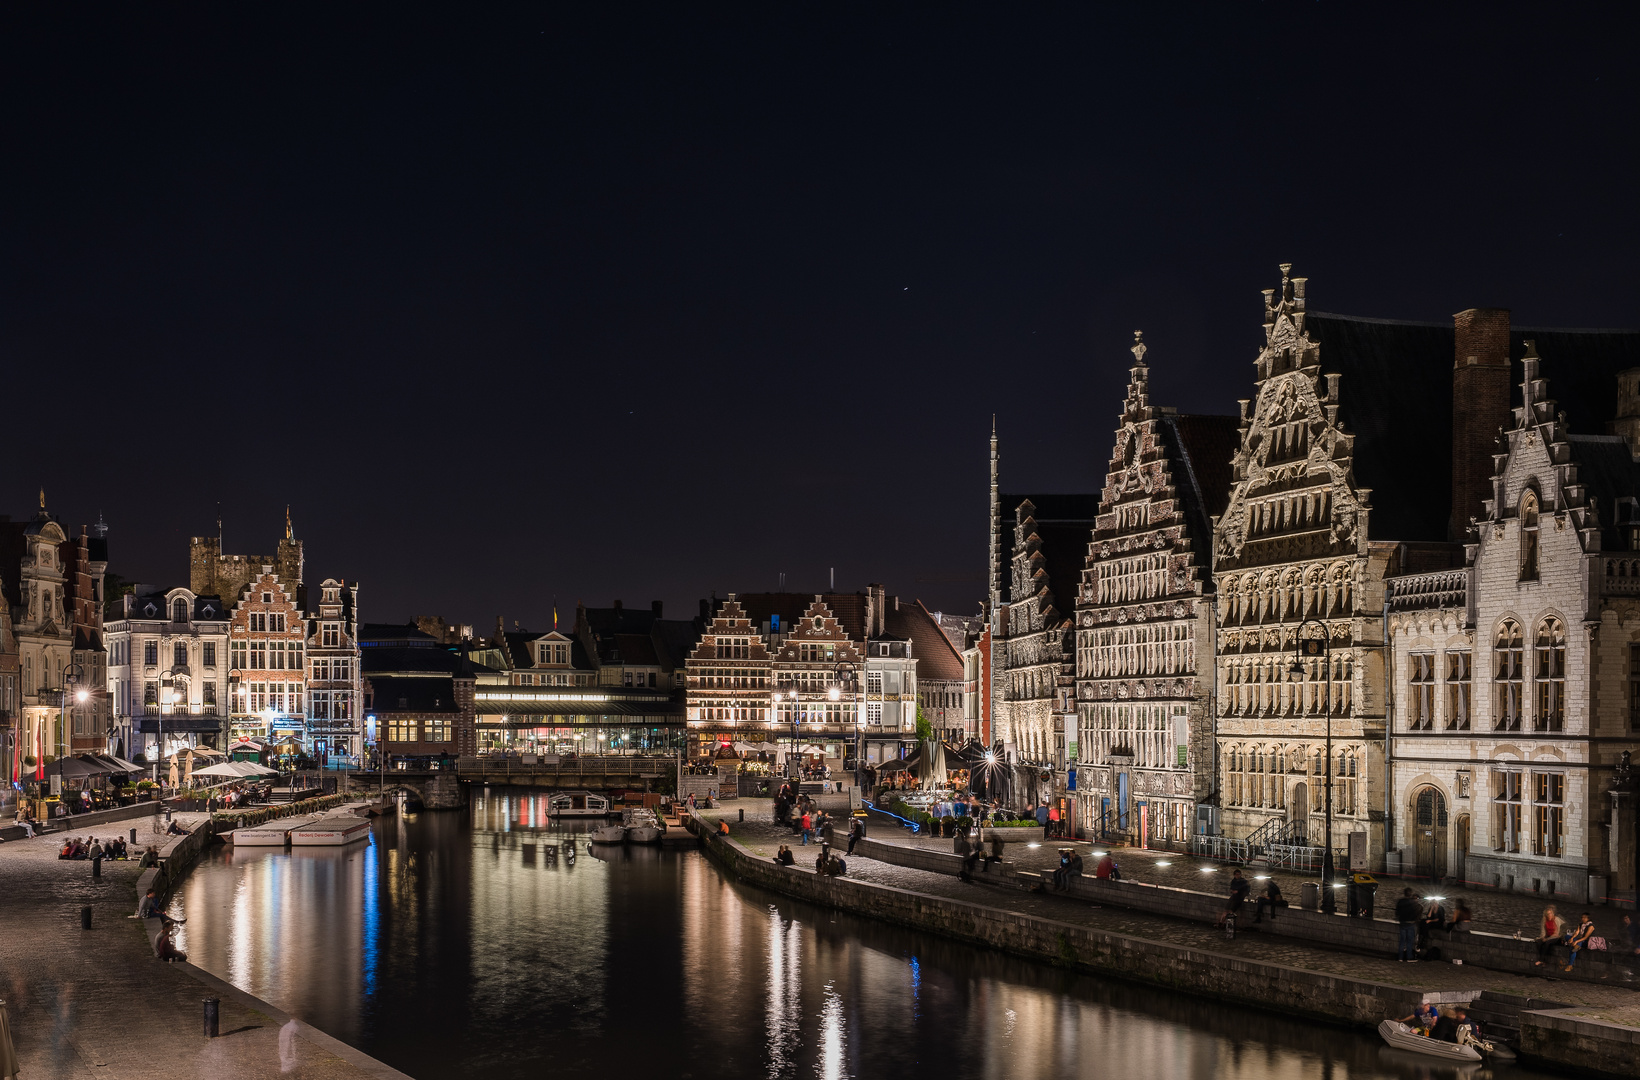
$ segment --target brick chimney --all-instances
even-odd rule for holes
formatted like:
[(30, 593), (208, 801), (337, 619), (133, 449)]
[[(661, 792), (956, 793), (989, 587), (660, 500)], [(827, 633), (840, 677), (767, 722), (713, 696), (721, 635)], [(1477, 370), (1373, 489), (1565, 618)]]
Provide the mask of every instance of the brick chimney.
[(1455, 354), (1453, 378), (1453, 415), (1452, 508), (1449, 520), (1448, 539), (1460, 543), (1467, 539), (1470, 518), (1484, 513), (1483, 501), (1490, 495), (1497, 431), (1509, 425), (1511, 368), (1509, 354), (1510, 312), (1506, 309), (1475, 308), (1455, 314)]

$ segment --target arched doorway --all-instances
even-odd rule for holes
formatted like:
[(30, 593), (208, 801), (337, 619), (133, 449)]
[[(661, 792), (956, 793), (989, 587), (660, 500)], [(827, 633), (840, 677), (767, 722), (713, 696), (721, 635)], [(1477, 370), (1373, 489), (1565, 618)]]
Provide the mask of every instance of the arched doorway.
[(1436, 880), (1444, 878), (1447, 872), (1447, 838), (1448, 812), (1444, 795), (1432, 786), (1425, 786), (1415, 794), (1413, 812), (1415, 860), (1416, 874)]
[(1295, 785), (1289, 802), (1290, 814), (1289, 820), (1306, 827), (1309, 813), (1308, 802), (1307, 783), (1300, 782)]

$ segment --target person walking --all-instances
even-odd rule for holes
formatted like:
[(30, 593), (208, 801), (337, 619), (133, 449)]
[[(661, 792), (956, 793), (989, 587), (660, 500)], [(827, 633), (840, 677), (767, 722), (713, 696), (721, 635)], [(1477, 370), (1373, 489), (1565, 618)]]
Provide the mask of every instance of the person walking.
[(1538, 957), (1533, 966), (1543, 966), (1545, 962), (1552, 958), (1554, 946), (1558, 944), (1564, 931), (1564, 922), (1557, 914), (1554, 905), (1546, 906), (1542, 919), (1540, 935), (1535, 939)]
[(810, 843), (812, 831), (812, 817), (809, 811), (805, 809), (801, 816), (800, 823), (802, 838), (802, 845), (806, 846)]
[(1402, 896), (1395, 904), (1395, 915), (1398, 926), (1398, 947), (1397, 958), (1398, 962), (1417, 963), (1416, 950), (1419, 921), (1422, 915), (1422, 909), (1411, 888), (1404, 888)]

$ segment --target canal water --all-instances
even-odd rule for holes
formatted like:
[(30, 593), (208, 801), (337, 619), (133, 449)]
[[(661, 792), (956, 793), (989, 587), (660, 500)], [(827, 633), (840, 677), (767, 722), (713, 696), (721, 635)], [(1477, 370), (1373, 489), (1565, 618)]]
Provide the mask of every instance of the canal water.
[[(216, 849), (194, 869), (180, 895), (187, 919), (178, 942), (196, 964), (421, 1080), (437, 1078), (821, 1078), (919, 1077), (1048, 1080), (1070, 1078), (1280, 1080), (1457, 1076), (1453, 1070), (1388, 1050), (1374, 1037), (1049, 968), (813, 907), (728, 882), (698, 853), (625, 847), (588, 853), (584, 827), (548, 825), (542, 796), (496, 789), (464, 811), (410, 814), (380, 820), (369, 842), (338, 849)], [(544, 846), (574, 843), (578, 858), (547, 858)], [(1497, 1074), (1526, 1080), (1540, 1074), (1507, 1068)]]

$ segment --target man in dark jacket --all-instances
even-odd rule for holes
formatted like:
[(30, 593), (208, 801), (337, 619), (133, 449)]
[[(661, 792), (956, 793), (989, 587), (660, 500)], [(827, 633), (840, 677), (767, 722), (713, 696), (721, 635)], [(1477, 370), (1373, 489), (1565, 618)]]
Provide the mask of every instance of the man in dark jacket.
[(1418, 962), (1415, 954), (1419, 921), (1423, 913), (1422, 908), (1414, 896), (1412, 889), (1404, 888), (1402, 897), (1395, 904), (1395, 914), (1398, 925), (1398, 948), (1397, 961), (1402, 962)]

